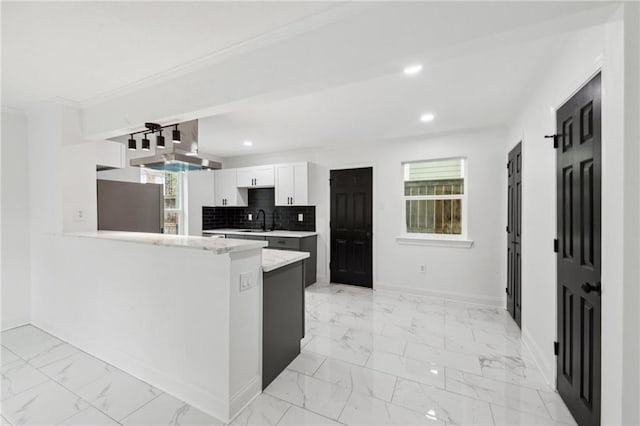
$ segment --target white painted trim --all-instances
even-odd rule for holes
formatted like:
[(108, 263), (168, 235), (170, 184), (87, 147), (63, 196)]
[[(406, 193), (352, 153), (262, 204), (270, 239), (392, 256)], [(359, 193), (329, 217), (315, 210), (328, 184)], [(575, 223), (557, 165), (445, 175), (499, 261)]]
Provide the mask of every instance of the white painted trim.
[[(556, 378), (553, 366), (547, 365), (544, 361), (543, 351), (542, 350), (531, 336), (526, 328), (523, 327), (521, 335), (524, 345), (531, 355), (536, 365), (540, 371), (551, 390), (555, 391), (555, 384)], [(552, 347), (548, 350), (551, 351)]]
[(230, 422), (238, 416), (245, 407), (249, 405), (258, 395), (262, 393), (262, 379), (261, 375), (257, 375), (244, 386), (230, 398), (229, 411), (229, 417), (221, 420), (228, 422)]
[(504, 308), (506, 303), (505, 299), (501, 298), (495, 298), (479, 295), (470, 295), (454, 292), (449, 292), (410, 287), (397, 286), (375, 281), (374, 286), (374, 291), (387, 291), (396, 293), (411, 294), (421, 296), (435, 297), (437, 298), (487, 306)]
[(48, 323), (38, 321), (33, 325), (51, 334), (93, 356), (108, 363), (145, 382), (166, 392), (166, 389), (171, 389), (170, 394), (184, 400), (188, 400), (191, 405), (204, 412), (222, 421), (226, 421), (230, 411), (230, 406), (222, 399), (200, 388), (179, 380), (145, 364), (123, 352), (99, 344), (97, 340), (86, 340), (77, 336), (69, 334), (63, 330), (55, 327)]
[(423, 236), (406, 234), (396, 237), (397, 244), (408, 245), (428, 246), (454, 248), (464, 248), (468, 249), (472, 247), (474, 242), (473, 240), (459, 239), (438, 238), (433, 236)]

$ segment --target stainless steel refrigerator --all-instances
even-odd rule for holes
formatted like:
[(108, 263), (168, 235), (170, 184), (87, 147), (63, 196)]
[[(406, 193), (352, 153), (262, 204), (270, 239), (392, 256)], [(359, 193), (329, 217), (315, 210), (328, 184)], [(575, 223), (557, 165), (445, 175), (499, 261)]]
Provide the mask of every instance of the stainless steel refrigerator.
[(105, 230), (139, 232), (159, 233), (163, 232), (164, 213), (163, 184), (138, 183), (104, 180), (98, 179), (97, 184), (97, 190), (98, 230)]

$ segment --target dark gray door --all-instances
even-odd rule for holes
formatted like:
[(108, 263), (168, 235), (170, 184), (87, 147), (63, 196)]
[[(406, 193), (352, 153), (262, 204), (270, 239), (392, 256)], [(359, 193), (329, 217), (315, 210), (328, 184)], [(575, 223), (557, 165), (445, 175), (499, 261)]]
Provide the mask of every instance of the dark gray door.
[(557, 271), (558, 331), (557, 380), (558, 391), (579, 425), (600, 425), (601, 377), (601, 152), (601, 79), (599, 73), (557, 111), (558, 146), (557, 151), (557, 225), (558, 235)]
[(507, 289), (506, 287), (507, 299), (507, 309), (518, 325), (521, 326), (521, 235), (522, 201), (522, 147), (520, 142), (509, 154), (507, 167), (508, 169), (508, 223), (507, 228), (508, 260)]
[(330, 225), (331, 253), (330, 268), (331, 282), (355, 285), (372, 288), (372, 168), (359, 168), (357, 169), (334, 170), (330, 171), (330, 208), (331, 214)]

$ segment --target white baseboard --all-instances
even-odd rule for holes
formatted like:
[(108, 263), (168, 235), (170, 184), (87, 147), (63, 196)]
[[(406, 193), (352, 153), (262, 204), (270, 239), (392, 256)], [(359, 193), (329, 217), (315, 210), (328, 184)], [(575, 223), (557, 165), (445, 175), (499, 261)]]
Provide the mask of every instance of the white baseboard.
[(257, 396), (261, 394), (262, 379), (261, 376), (256, 376), (231, 397), (230, 408), (230, 414), (228, 420), (229, 423), (233, 421), (242, 410), (250, 404)]
[[(199, 387), (175, 378), (155, 368), (145, 364), (123, 352), (97, 344), (95, 341), (71, 334), (40, 320), (33, 325), (63, 340), (89, 354), (106, 362), (147, 383), (184, 401), (219, 420), (226, 422), (230, 420), (231, 404), (219, 397)], [(253, 396), (254, 383), (257, 382), (259, 390), (261, 381), (259, 377), (253, 379), (237, 394), (238, 404), (242, 401)], [(240, 394), (244, 391), (251, 396)]]
[(29, 321), (2, 321), (1, 331), (6, 331), (15, 328), (27, 325), (31, 324), (30, 323)]
[[(555, 390), (555, 370), (554, 372), (555, 365), (549, 365), (544, 356), (544, 352), (531, 336), (527, 329), (523, 327), (522, 332), (522, 339), (526, 348), (530, 353), (537, 366), (551, 390)], [(552, 350), (551, 346), (548, 351)]]
[(462, 293), (438, 291), (412, 287), (406, 287), (391, 285), (380, 282), (375, 282), (373, 289), (376, 290), (398, 292), (412, 294), (416, 295), (433, 297), (451, 300), (490, 306), (495, 307), (505, 307), (506, 301), (502, 298), (494, 298), (486, 296), (476, 295), (467, 295)]

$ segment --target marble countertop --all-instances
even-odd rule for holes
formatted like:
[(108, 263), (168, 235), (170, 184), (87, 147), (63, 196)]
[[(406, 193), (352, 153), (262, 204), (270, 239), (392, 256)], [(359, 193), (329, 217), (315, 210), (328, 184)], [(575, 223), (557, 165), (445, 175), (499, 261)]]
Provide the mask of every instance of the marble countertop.
[(306, 252), (284, 250), (266, 249), (262, 249), (262, 268), (264, 272), (269, 272), (279, 268), (305, 259), (310, 257), (310, 253)]
[(208, 234), (226, 234), (249, 235), (264, 236), (279, 237), (283, 237), (302, 238), (317, 235), (317, 232), (299, 231), (278, 230), (262, 232), (246, 232), (246, 230), (240, 229), (228, 229), (224, 229), (204, 230), (201, 232)]
[(64, 235), (86, 238), (91, 238), (112, 240), (169, 247), (175, 247), (211, 251), (215, 254), (220, 254), (250, 250), (263, 248), (267, 245), (267, 241), (212, 238), (208, 237), (175, 235), (151, 233), (111, 231), (96, 231), (92, 232), (68, 233)]

